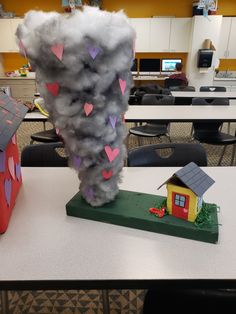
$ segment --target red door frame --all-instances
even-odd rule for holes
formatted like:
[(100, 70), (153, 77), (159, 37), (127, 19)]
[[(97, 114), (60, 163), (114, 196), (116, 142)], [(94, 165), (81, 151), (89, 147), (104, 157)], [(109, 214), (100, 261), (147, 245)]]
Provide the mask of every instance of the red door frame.
[[(188, 220), (189, 204), (190, 197), (189, 195), (177, 192), (172, 192), (172, 215), (179, 218), (183, 219)], [(175, 196), (177, 195), (184, 196), (185, 198), (185, 207), (182, 207), (175, 205)]]

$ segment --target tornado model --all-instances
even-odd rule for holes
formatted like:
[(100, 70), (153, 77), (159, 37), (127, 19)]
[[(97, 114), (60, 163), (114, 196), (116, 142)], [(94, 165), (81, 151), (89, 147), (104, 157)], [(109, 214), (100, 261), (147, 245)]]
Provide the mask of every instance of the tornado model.
[(133, 45), (135, 34), (133, 29), (130, 25), (128, 19), (123, 12), (113, 13), (106, 12), (94, 7), (84, 7), (82, 11), (77, 11), (69, 16), (59, 14), (54, 12), (46, 13), (39, 11), (31, 11), (26, 14), (23, 24), (19, 26), (16, 33), (21, 53), (27, 57), (35, 70), (38, 88), (41, 95), (44, 99), (46, 108), (54, 125), (58, 130), (64, 141), (69, 158), (69, 163), (78, 173), (80, 181), (79, 190), (86, 201), (93, 206), (100, 206), (114, 199), (118, 192), (118, 184), (120, 180), (120, 175), (126, 155), (126, 149), (123, 143), (126, 135), (123, 116), (128, 106), (128, 100), (132, 79), (130, 70), (133, 59)]

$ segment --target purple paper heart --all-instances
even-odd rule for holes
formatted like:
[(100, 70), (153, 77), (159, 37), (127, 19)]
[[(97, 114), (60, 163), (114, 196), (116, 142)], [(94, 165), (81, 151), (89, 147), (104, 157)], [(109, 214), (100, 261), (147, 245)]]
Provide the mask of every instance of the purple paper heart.
[(21, 177), (21, 168), (20, 164), (16, 164), (15, 167), (15, 173), (18, 181), (20, 181)]
[(94, 46), (90, 46), (87, 48), (89, 53), (93, 60), (97, 57), (96, 56), (103, 50), (99, 47)]
[(81, 157), (77, 156), (74, 156), (73, 159), (73, 163), (75, 168), (79, 169), (81, 164), (81, 160), (82, 162)]
[(111, 116), (113, 115), (109, 116), (109, 120), (111, 125), (114, 130), (117, 122), (117, 117), (115, 116)]
[(5, 162), (6, 158), (5, 151), (1, 152), (0, 153), (0, 172), (5, 172)]
[(12, 188), (12, 184), (11, 179), (7, 180), (7, 178), (4, 183), (5, 195), (5, 196), (8, 206), (10, 206), (11, 196)]
[(87, 187), (85, 191), (85, 193), (86, 199), (90, 200), (94, 198), (94, 192), (92, 187)]

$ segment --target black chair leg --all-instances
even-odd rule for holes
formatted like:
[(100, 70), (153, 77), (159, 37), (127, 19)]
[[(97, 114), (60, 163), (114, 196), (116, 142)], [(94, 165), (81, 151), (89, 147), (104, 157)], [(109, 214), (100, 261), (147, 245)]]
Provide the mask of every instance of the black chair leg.
[(224, 147), (221, 154), (218, 164), (218, 166), (220, 166), (223, 158), (223, 156), (226, 150), (226, 146), (224, 146)]
[(234, 162), (236, 148), (236, 144), (234, 144), (233, 147), (232, 155), (231, 162), (231, 166), (233, 166)]

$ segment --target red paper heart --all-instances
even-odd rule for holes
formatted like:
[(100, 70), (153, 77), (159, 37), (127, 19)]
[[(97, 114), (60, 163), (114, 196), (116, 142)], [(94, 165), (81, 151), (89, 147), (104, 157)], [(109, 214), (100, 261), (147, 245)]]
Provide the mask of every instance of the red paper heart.
[(46, 87), (49, 92), (54, 96), (56, 97), (58, 95), (59, 89), (59, 84), (56, 82), (52, 83), (46, 83)]
[(118, 156), (120, 151), (119, 148), (115, 148), (113, 151), (110, 146), (106, 145), (105, 148), (104, 148), (107, 155), (108, 159), (110, 162), (110, 163)]
[(89, 115), (93, 110), (93, 104), (89, 103), (85, 103), (84, 105), (84, 109), (86, 116), (90, 116)]
[(103, 171), (102, 169), (102, 174), (104, 179), (107, 180), (111, 178), (113, 174), (112, 170), (107, 171), (104, 169)]

